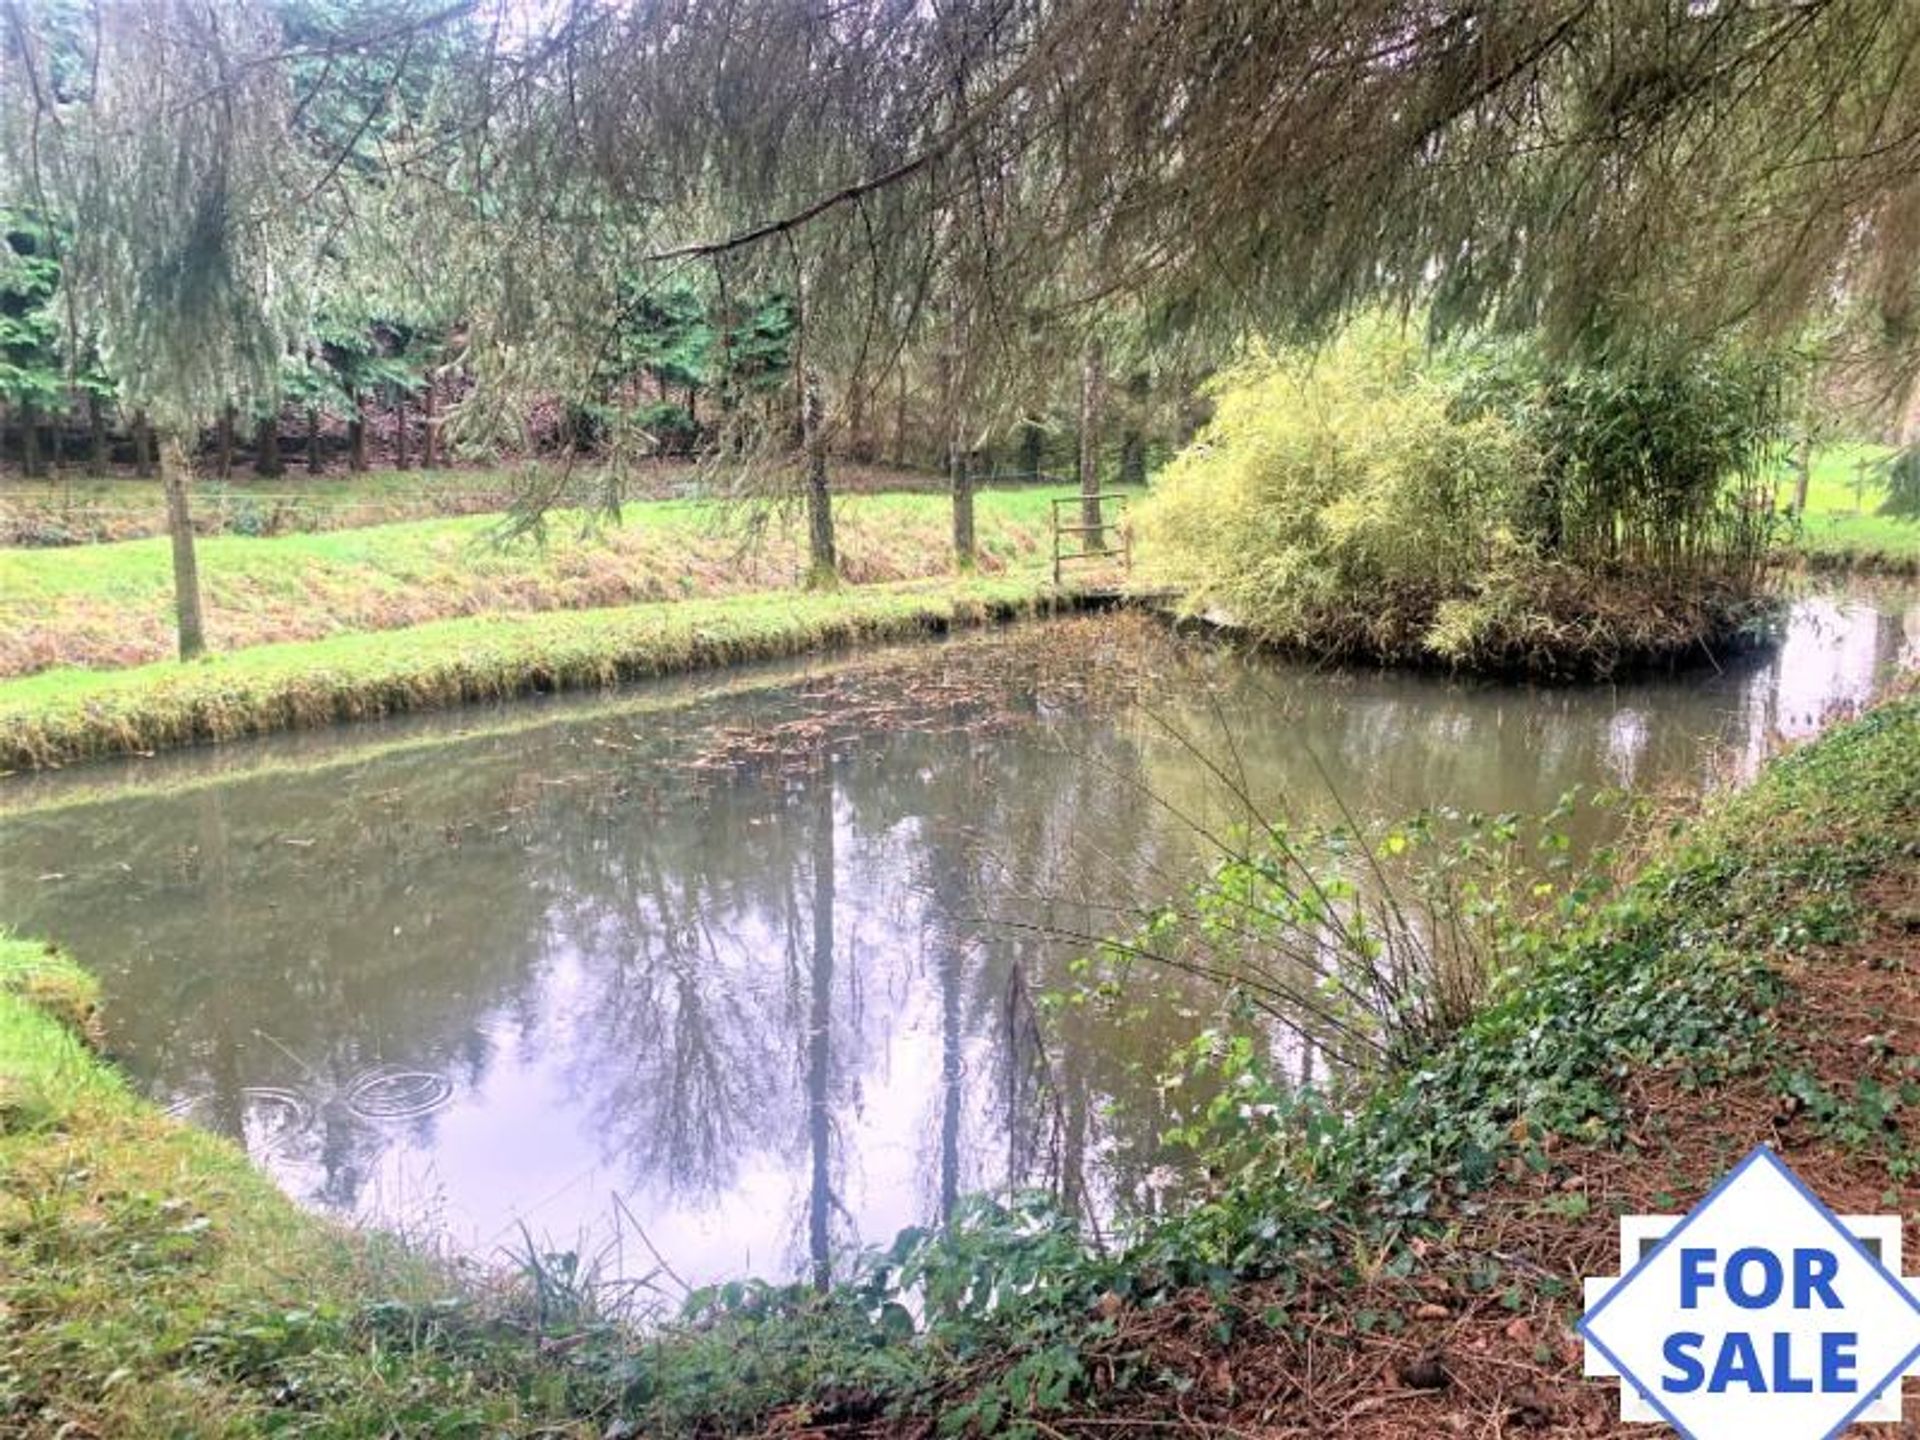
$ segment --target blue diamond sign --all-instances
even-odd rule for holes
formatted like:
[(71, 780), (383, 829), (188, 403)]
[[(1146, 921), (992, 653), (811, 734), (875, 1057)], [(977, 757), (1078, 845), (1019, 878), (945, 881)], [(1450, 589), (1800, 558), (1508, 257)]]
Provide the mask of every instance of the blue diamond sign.
[(1685, 1217), (1622, 1217), (1622, 1275), (1588, 1280), (1586, 1312), (1577, 1327), (1587, 1343), (1587, 1373), (1621, 1377), (1621, 1419), (1665, 1422), (1692, 1440), (1825, 1440), (1856, 1420), (1899, 1420), (1901, 1379), (1920, 1362), (1920, 1288), (1900, 1277), (1898, 1217), (1838, 1217), (1768, 1148), (1760, 1145)]

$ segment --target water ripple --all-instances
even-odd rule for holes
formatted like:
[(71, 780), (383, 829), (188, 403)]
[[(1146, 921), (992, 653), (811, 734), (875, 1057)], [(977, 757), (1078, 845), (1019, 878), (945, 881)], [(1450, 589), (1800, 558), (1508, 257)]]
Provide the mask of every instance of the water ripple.
[(378, 1068), (356, 1079), (346, 1090), (347, 1108), (358, 1117), (371, 1120), (409, 1119), (440, 1109), (452, 1099), (454, 1087), (446, 1077), (425, 1071)]

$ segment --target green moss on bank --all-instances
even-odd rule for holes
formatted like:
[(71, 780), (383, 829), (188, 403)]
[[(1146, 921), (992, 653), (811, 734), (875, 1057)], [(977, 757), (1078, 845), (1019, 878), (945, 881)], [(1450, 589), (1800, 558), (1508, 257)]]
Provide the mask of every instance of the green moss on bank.
[(537, 693), (598, 688), (625, 681), (1009, 619), (1048, 608), (1061, 598), (1042, 578), (1030, 577), (681, 601), (601, 611), (482, 617), (435, 623), (404, 630), (250, 649), (183, 665), (169, 662), (110, 672), (60, 670), (0, 683), (0, 769), (29, 769), (83, 760)]

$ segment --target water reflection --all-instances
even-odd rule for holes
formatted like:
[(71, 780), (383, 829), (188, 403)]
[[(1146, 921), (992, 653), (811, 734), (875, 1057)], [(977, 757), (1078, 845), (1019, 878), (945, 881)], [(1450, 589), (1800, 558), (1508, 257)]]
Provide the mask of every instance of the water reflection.
[[(1155, 1195), (1155, 1063), (1203, 1022), (1213, 997), (1191, 981), (1152, 975), (1125, 1022), (1082, 1009), (1039, 1020), (1034, 996), (1062, 983), (1072, 953), (1039, 930), (1109, 930), (1126, 904), (1176, 887), (1238, 805), (1208, 767), (1240, 772), (1260, 805), (1314, 812), (1330, 778), (1363, 813), (1396, 814), (1443, 802), (1486, 810), (1543, 810), (1574, 783), (1701, 784), (1721, 744), (1737, 769), (1865, 698), (1920, 634), (1920, 606), (1894, 600), (1807, 603), (1779, 651), (1722, 674), (1597, 689), (1537, 691), (1244, 663), (1124, 619), (1072, 621), (790, 672), (782, 682), (663, 708), (642, 703), (545, 712), (551, 724), (366, 757), (351, 736), (240, 747), (151, 769), (167, 779), (289, 753), (315, 766), (0, 818), (0, 912), (21, 929), (56, 936), (103, 972), (114, 1052), (143, 1086), (196, 1122), (236, 1138), (309, 1204), (443, 1232), (482, 1250), (532, 1233), (593, 1247), (620, 1212), (691, 1282), (751, 1271), (825, 1278), (848, 1245), (948, 1215), (962, 1193), (1012, 1184), (1048, 1184), (1098, 1213)], [(41, 803), (108, 773), (5, 791)]]

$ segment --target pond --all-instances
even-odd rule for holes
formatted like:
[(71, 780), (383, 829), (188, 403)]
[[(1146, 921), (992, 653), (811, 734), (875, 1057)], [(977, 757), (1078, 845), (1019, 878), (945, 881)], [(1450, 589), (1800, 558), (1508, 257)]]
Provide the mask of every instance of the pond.
[(1539, 812), (1576, 784), (1698, 789), (1860, 704), (1920, 646), (1920, 600), (1909, 590), (1801, 600), (1781, 646), (1722, 669), (1603, 687), (1539, 689), (1248, 660), (1139, 616), (1081, 617), (805, 664), (220, 748), (0, 784), (0, 913), (21, 932), (56, 937), (103, 977), (110, 1052), (143, 1089), (190, 1121), (235, 1138), (303, 1204), (474, 1250), (574, 1249), (625, 1275), (789, 1277), (945, 1213), (962, 1193), (1046, 1184), (1101, 1212), (1158, 1198), (1156, 1068), (1218, 999), (1196, 983), (1158, 982), (1145, 1019), (1077, 1010), (1042, 1028), (1033, 1005), (1086, 946), (1060, 936), (1123, 928), (1128, 908), (1172, 894), (1206, 861), (1204, 833), (1236, 814), (1235, 789), (1277, 812), (1326, 814), (1331, 785), (1359, 815), (1394, 818), (1431, 805)]

